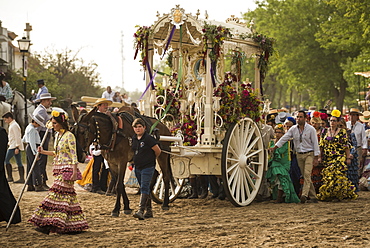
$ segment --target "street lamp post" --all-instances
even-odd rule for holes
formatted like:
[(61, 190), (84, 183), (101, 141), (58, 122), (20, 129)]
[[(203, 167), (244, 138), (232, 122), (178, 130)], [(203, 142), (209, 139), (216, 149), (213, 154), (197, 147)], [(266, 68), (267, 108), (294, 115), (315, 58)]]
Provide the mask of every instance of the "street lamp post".
[(26, 63), (25, 56), (29, 51), (30, 44), (30, 40), (25, 37), (22, 37), (24, 38), (18, 40), (19, 48), (22, 53), (23, 72), (23, 80), (24, 94), (25, 110), (25, 114), (24, 119), (25, 123), (24, 125), (25, 127), (28, 123), (27, 102), (27, 67)]

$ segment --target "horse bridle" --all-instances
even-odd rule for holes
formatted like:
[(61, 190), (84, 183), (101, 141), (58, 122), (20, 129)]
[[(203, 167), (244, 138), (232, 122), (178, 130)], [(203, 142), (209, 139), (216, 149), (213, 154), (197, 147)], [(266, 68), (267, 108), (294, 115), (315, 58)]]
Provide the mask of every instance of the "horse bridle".
[[(94, 139), (93, 142), (100, 143), (100, 129), (99, 124), (96, 120), (94, 116), (92, 116), (93, 121), (95, 124), (95, 131), (92, 131), (90, 125), (89, 121), (86, 122), (86, 125), (85, 123), (81, 123), (82, 118), (87, 114), (85, 113), (79, 117), (77, 124), (78, 127), (81, 127), (85, 129), (83, 132), (84, 136), (84, 141), (86, 145), (86, 147), (88, 146), (88, 142), (89, 136), (90, 133), (94, 135)], [(101, 149), (104, 150), (110, 149), (111, 145), (112, 145), (113, 139), (111, 139), (108, 145), (100, 145)], [(76, 129), (76, 132), (78, 132), (78, 129)]]

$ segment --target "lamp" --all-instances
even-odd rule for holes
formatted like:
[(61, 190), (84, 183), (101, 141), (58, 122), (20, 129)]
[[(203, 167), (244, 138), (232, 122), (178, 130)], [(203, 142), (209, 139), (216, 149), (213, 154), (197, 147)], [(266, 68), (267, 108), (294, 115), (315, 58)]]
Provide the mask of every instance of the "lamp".
[(31, 42), (28, 38), (27, 40), (26, 37), (22, 37), (24, 38), (18, 40), (18, 43), (20, 51), (22, 54), (23, 72), (23, 79), (24, 93), (25, 111), (25, 116), (24, 118), (25, 122), (24, 126), (26, 126), (28, 123), (27, 103), (27, 68), (25, 58), (26, 53), (28, 53)]

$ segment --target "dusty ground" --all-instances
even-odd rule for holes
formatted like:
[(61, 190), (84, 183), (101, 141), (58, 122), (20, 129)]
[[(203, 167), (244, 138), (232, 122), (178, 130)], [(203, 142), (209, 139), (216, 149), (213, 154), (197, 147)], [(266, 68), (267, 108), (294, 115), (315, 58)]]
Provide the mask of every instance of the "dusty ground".
[[(370, 192), (360, 192), (360, 196), (356, 201), (329, 203), (324, 202), (305, 204), (275, 204), (271, 202), (254, 203), (247, 207), (234, 207), (228, 200), (221, 201), (217, 199), (177, 199), (172, 203), (169, 211), (162, 211), (159, 205), (154, 205), (154, 218), (142, 221), (121, 213), (120, 217), (114, 218), (109, 215), (115, 201), (114, 197), (89, 193), (76, 185), (78, 197), (90, 226), (90, 230), (78, 235), (62, 235), (54, 234), (46, 235), (36, 232), (27, 220), (46, 194), (46, 192), (25, 192), (20, 205), (23, 219), (21, 223), (10, 226), (9, 230), (5, 232), (6, 222), (0, 222), (0, 247), (147, 247), (370, 247)], [(139, 196), (130, 194), (131, 208), (136, 209), (138, 205)], [(14, 194), (18, 197), (22, 186), (11, 183)]]

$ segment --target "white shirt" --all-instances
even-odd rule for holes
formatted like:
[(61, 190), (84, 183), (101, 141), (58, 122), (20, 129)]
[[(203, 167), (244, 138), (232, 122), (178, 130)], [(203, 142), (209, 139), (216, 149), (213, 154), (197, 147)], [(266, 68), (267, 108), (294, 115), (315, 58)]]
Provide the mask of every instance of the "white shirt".
[(352, 126), (351, 121), (347, 121), (349, 122), (346, 122), (347, 128), (351, 130), (351, 132), (354, 132), (355, 134), (356, 139), (358, 147), (360, 146), (364, 149), (367, 149), (367, 141), (365, 132), (365, 128), (363, 124), (362, 123), (358, 121)]
[(9, 123), (8, 134), (9, 142), (8, 140), (9, 149), (14, 149), (17, 147), (21, 150), (23, 151), (24, 149), (23, 143), (21, 137), (21, 130), (18, 124), (15, 120), (14, 120)]
[(283, 145), (288, 141), (293, 138), (294, 148), (296, 152), (305, 152), (314, 151), (314, 156), (318, 156), (320, 153), (316, 131), (314, 127), (306, 123), (305, 124), (303, 132), (300, 131), (299, 126), (298, 124), (293, 126), (289, 129), (287, 133), (284, 134), (276, 144), (277, 147), (281, 147)]
[(41, 140), (38, 132), (34, 125), (31, 122), (26, 128), (25, 133), (23, 139), (22, 139), (24, 143), (28, 143), (31, 149), (33, 154), (36, 155), (37, 151), (37, 144), (38, 146), (41, 142)]
[(106, 98), (105, 99), (113, 101), (113, 97), (115, 93), (116, 92), (111, 91), (111, 93), (109, 93), (106, 91), (102, 93), (102, 98)]

